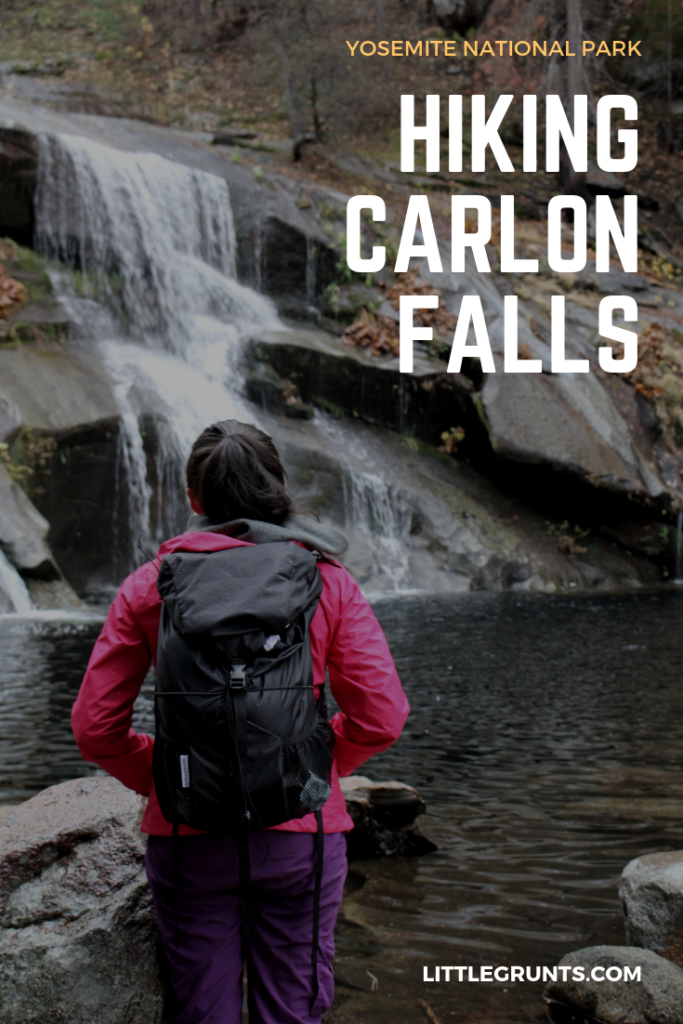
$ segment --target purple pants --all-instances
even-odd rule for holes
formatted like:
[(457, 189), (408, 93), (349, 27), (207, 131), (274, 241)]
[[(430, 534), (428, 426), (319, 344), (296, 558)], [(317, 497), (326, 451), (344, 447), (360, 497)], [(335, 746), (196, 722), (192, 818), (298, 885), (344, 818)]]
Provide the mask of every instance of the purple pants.
[[(315, 835), (302, 833), (270, 831), (251, 836), (251, 870), (256, 932), (246, 952), (249, 984), (248, 1000), (250, 1024), (317, 1024), (333, 1000), (334, 928), (347, 871), (345, 834), (326, 834), (320, 906), (319, 945), (317, 969), (318, 993), (315, 1002), (312, 963), (313, 899), (315, 867)], [(233, 837), (203, 835), (180, 837), (176, 888), (172, 886), (171, 838), (151, 835), (147, 844), (146, 867), (164, 948), (170, 964), (178, 1024), (240, 1024), (242, 1017), (242, 979), (245, 956), (242, 948), (236, 841)]]

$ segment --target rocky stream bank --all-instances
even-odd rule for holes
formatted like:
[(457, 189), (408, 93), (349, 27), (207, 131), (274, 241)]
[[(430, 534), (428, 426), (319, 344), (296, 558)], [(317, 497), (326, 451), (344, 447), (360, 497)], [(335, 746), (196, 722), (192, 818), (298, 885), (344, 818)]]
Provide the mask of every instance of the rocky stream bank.
[[(145, 837), (138, 831), (145, 801), (109, 777), (89, 777), (53, 786), (0, 817), (0, 1013), (7, 1024), (87, 1024), (96, 1019), (99, 1024), (161, 1024), (172, 1019), (171, 996), (144, 867)], [(544, 992), (550, 1024), (569, 1024), (579, 1018), (587, 1024), (680, 1024), (683, 1019), (683, 957), (682, 953), (683, 857), (682, 851), (638, 857), (623, 870), (620, 889), (627, 945), (582, 948), (563, 956)], [(360, 871), (352, 870), (341, 916), (358, 930), (354, 906), (362, 897), (363, 859), (396, 855), (415, 856), (437, 849), (421, 832), (414, 821), (426, 808), (415, 789), (397, 782), (378, 783), (361, 776), (343, 780), (343, 791), (356, 828), (348, 836), (350, 860), (360, 859)], [(349, 950), (337, 957), (342, 986), (347, 984), (357, 964)], [(538, 968), (523, 967), (533, 975), (526, 980), (538, 980)]]
[[(138, 831), (145, 801), (109, 777), (80, 778), (48, 789), (0, 819), (0, 1018), (7, 1024), (92, 1024), (160, 1024), (171, 1019), (167, 978), (144, 867), (145, 837)], [(436, 848), (419, 830), (414, 819), (426, 809), (415, 789), (397, 782), (376, 783), (362, 776), (344, 780), (344, 791), (355, 826), (349, 856), (419, 855)]]

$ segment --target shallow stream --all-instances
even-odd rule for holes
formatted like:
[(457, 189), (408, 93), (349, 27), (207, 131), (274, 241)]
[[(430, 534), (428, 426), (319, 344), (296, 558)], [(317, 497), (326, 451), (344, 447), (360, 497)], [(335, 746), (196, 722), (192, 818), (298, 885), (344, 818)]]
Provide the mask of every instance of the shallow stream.
[[(629, 596), (483, 594), (390, 599), (376, 604), (414, 711), (399, 744), (364, 769), (373, 778), (398, 778), (416, 785), (429, 803), (422, 830), (440, 846), (439, 852), (422, 858), (353, 863), (338, 935), (337, 998), (329, 1022), (386, 1022), (519, 1024), (543, 1018), (542, 983), (423, 983), (423, 965), (553, 965), (572, 948), (624, 941), (617, 891), (619, 872), (632, 857), (655, 850), (683, 848), (683, 629), (683, 593), (663, 591)], [(96, 621), (0, 617), (0, 803), (19, 802), (45, 786), (86, 772), (68, 730), (68, 713), (99, 626)], [(136, 710), (138, 728), (151, 729), (149, 682)]]

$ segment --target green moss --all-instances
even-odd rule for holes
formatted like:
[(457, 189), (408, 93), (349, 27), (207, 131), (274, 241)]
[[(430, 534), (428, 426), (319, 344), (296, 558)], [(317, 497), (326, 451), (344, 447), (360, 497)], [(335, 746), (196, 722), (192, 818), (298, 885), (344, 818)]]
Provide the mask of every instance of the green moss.
[(311, 400), (314, 405), (336, 418), (340, 419), (344, 417), (344, 411), (337, 405), (329, 399), (319, 396), (312, 396)]
[(37, 469), (44, 470), (49, 460), (56, 450), (56, 442), (53, 437), (26, 429), (22, 429), (17, 432), (9, 443), (0, 443), (0, 461), (6, 468), (12, 479), (24, 486)]
[(59, 324), (24, 322), (18, 320), (10, 324), (0, 321), (0, 349), (15, 349), (27, 344), (44, 343), (53, 343), (64, 344), (68, 339), (68, 331), (65, 325)]
[(44, 260), (31, 250), (20, 246), (9, 238), (0, 239), (0, 250), (2, 254), (0, 261), (9, 275), (22, 283), (26, 289), (28, 303), (54, 306), (53, 291)]
[(483, 402), (482, 398), (479, 396), (473, 397), (473, 403), (479, 418), (485, 427), (489, 436), (491, 432), (490, 426)]

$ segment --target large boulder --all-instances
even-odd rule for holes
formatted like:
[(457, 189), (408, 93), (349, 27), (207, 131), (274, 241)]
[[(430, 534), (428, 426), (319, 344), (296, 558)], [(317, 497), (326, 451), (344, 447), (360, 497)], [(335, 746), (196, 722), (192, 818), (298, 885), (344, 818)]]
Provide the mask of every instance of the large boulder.
[[(107, 582), (118, 574), (117, 555), (128, 544), (120, 526), (127, 521), (126, 497), (118, 486), (120, 416), (112, 386), (98, 351), (70, 342), (60, 344), (51, 340), (0, 349), (0, 437), (9, 443), (9, 452), (15, 464), (26, 469), (25, 490), (42, 517), (43, 526), (50, 523), (46, 539), (60, 569), (72, 585), (83, 589), (94, 582)], [(0, 490), (0, 523), (7, 505)], [(14, 561), (23, 573), (25, 567)]]
[[(545, 292), (539, 290), (534, 301), (520, 299), (519, 345), (542, 364), (543, 373), (528, 374), (504, 373), (504, 342), (503, 297), (495, 281), (477, 273), (469, 263), (464, 272), (433, 273), (423, 264), (420, 278), (440, 288), (450, 312), (459, 314), (462, 295), (477, 294), (481, 299), (497, 372), (483, 376), (479, 409), (486, 424), (492, 449), (502, 461), (550, 470), (556, 485), (564, 479), (587, 483), (593, 488), (651, 502), (668, 499), (668, 490), (661, 474), (656, 452), (644, 433), (634, 401), (628, 402), (614, 383), (597, 366), (597, 305), (600, 298), (593, 268), (585, 276), (595, 308), (587, 309), (577, 303), (567, 303), (566, 343), (568, 356), (587, 358), (592, 365), (589, 374), (551, 373), (551, 349), (546, 339), (550, 325), (549, 319), (542, 330), (535, 321), (547, 316)], [(617, 278), (613, 286), (627, 292), (635, 285)], [(676, 315), (683, 311), (683, 296), (677, 295)], [(546, 286), (561, 289), (559, 283), (545, 282)], [(662, 298), (650, 297), (651, 302), (662, 303)]]
[(543, 374), (505, 374), (501, 372), (487, 377), (482, 395), (493, 448), (503, 458), (544, 466), (556, 471), (572, 474), (608, 490), (659, 498), (668, 492), (657, 470), (643, 455), (634, 441), (628, 424), (622, 416), (611, 395), (594, 374), (564, 376)]
[(0, 821), (0, 1018), (4, 1024), (145, 1024), (159, 1024), (166, 1019), (164, 986), (159, 967), (157, 930), (144, 867), (144, 842), (139, 830), (144, 801), (111, 778), (76, 779), (45, 790)]
[(683, 968), (683, 850), (646, 855), (632, 860), (622, 871), (619, 893), (623, 908), (627, 941), (632, 945), (650, 948)]
[(0, 546), (0, 615), (7, 613), (25, 613), (32, 610), (32, 602), (25, 583), (5, 556)]
[(4, 464), (0, 461), (0, 612), (26, 612), (33, 608), (74, 608), (80, 606), (80, 600), (63, 577), (46, 541), (49, 525), (27, 496), (16, 480), (12, 479)]
[(420, 855), (435, 851), (438, 847), (421, 833), (415, 822), (416, 817), (424, 813), (427, 807), (416, 789), (404, 783), (393, 781), (375, 781), (363, 776), (350, 776), (340, 780), (348, 811), (354, 823), (354, 829), (346, 835), (349, 858), (362, 858), (395, 855)]
[(13, 480), (5, 466), (0, 461), (0, 547), (14, 566), (26, 575), (49, 580), (59, 578), (59, 573), (45, 539), (49, 528), (49, 524), (30, 501), (18, 483)]
[[(558, 967), (583, 968), (584, 980), (576, 980), (573, 970), (558, 972), (558, 980), (549, 982), (544, 992), (551, 1024), (572, 1024), (579, 1021), (589, 1024), (680, 1024), (683, 1019), (683, 970), (649, 950), (615, 946), (595, 946), (569, 953), (560, 962)], [(632, 971), (640, 967), (639, 979), (623, 980), (625, 967)], [(604, 976), (610, 968), (614, 969), (615, 980), (607, 980)], [(599, 976), (601, 980), (590, 978), (596, 968), (601, 970)], [(620, 979), (616, 979), (617, 971), (622, 971)], [(569, 975), (563, 980), (563, 973)]]
[[(138, 830), (145, 801), (109, 777), (76, 779), (47, 789), (0, 819), (0, 1020), (5, 1024), (163, 1024), (168, 1018), (167, 995), (157, 929), (144, 866), (145, 841)], [(357, 825), (356, 839), (363, 855), (414, 854), (437, 848), (420, 834), (413, 821), (425, 808), (415, 789), (399, 782), (374, 782), (360, 775), (342, 781), (348, 809)]]

